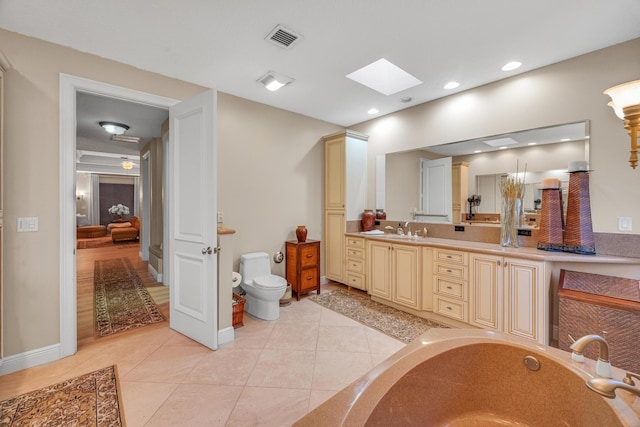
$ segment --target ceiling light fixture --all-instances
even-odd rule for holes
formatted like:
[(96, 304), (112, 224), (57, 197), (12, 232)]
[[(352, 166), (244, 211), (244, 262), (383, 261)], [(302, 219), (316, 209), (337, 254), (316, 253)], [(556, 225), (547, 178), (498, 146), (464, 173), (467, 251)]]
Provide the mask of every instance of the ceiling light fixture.
[(128, 125), (120, 123), (108, 121), (100, 121), (99, 124), (105, 131), (111, 134), (117, 135), (121, 135), (129, 129)]
[(514, 70), (518, 68), (522, 65), (522, 63), (517, 61), (513, 61), (509, 62), (502, 67), (502, 71), (510, 71)]
[(123, 161), (121, 164), (123, 169), (127, 170), (131, 170), (132, 169), (134, 165), (133, 162), (126, 160), (128, 161)]
[(618, 117), (624, 121), (624, 126), (630, 136), (631, 142), (629, 163), (634, 170), (638, 163), (638, 134), (640, 130), (640, 80), (634, 81), (618, 85), (605, 90), (604, 94), (610, 96), (612, 101), (607, 104), (612, 107)]
[(375, 108), (371, 108), (368, 110), (368, 114), (373, 115), (379, 113), (379, 110)]
[(257, 82), (263, 84), (267, 89), (271, 91), (275, 91), (293, 82), (294, 79), (285, 76), (275, 72), (276, 71), (269, 71), (264, 75), (257, 80)]
[(449, 90), (454, 89), (460, 86), (460, 83), (459, 83), (455, 81), (450, 81), (443, 86), (444, 89)]

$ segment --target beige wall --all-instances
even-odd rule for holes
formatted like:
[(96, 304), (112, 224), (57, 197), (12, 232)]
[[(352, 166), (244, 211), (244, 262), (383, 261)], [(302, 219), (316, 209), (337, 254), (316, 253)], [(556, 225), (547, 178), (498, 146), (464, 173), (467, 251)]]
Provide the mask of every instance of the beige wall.
[[(184, 99), (204, 90), (204, 88), (52, 44), (0, 30), (0, 48), (12, 67), (5, 73), (4, 194), (6, 224), (16, 224), (16, 217), (34, 216), (39, 218), (39, 232), (18, 234), (14, 226), (4, 230), (4, 281), (3, 285), (4, 357), (59, 343), (60, 260), (59, 175), (59, 74), (64, 73), (176, 99)], [(340, 127), (220, 93), (219, 104), (218, 157), (219, 207), (225, 214), (225, 224), (238, 230), (235, 243), (238, 253), (263, 249), (271, 253), (282, 248), (284, 240), (293, 238), (295, 226), (303, 222), (308, 225), (311, 239), (322, 236), (322, 175), (323, 152), (318, 141), (322, 135), (334, 132)]]
[[(234, 243), (235, 251), (234, 268), (237, 272), (240, 255), (247, 252), (264, 251), (272, 255), (278, 251), (284, 251), (284, 241), (295, 239), (295, 227), (303, 223), (309, 230), (308, 239), (321, 240), (323, 235), (324, 175), (324, 147), (320, 137), (343, 129), (338, 126), (274, 108), (222, 93), (218, 94), (218, 210), (224, 213), (224, 225), (237, 230)], [(272, 271), (276, 274), (285, 275), (284, 263), (276, 264), (272, 262)]]
[(351, 127), (352, 129), (369, 135), (368, 156), (369, 173), (368, 204), (373, 205), (375, 194), (375, 156), (380, 154), (469, 139), (555, 124), (574, 122), (587, 119), (591, 121), (590, 185), (593, 226), (596, 232), (617, 232), (617, 216), (633, 217), (634, 234), (640, 234), (640, 198), (637, 186), (640, 181), (640, 169), (634, 170), (628, 165), (629, 138), (621, 122), (607, 105), (610, 99), (601, 92), (614, 85), (640, 78), (640, 38), (632, 41), (536, 70), (491, 84), (417, 106)]

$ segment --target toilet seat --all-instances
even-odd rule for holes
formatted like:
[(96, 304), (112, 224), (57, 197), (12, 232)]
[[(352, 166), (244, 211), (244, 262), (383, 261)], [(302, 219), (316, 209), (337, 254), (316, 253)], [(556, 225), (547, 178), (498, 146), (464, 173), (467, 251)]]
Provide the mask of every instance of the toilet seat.
[(253, 282), (253, 286), (257, 289), (274, 290), (272, 289), (286, 288), (287, 283), (285, 279), (279, 276), (273, 275), (264, 275), (266, 276), (261, 276), (254, 278)]

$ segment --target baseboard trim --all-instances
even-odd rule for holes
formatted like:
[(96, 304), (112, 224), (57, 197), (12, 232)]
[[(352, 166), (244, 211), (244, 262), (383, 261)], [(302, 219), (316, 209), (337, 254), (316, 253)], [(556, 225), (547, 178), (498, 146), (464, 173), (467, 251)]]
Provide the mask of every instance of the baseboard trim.
[(218, 333), (218, 345), (221, 345), (229, 343), (234, 341), (235, 337), (234, 327), (227, 327), (227, 328), (219, 330)]
[(154, 267), (150, 264), (148, 264), (148, 269), (150, 273), (155, 280), (160, 283), (163, 283), (163, 275), (157, 272)]
[(61, 348), (60, 344), (55, 344), (50, 346), (44, 347), (19, 354), (6, 357), (2, 359), (2, 364), (0, 364), (0, 375), (8, 374), (54, 361), (60, 359), (60, 354)]

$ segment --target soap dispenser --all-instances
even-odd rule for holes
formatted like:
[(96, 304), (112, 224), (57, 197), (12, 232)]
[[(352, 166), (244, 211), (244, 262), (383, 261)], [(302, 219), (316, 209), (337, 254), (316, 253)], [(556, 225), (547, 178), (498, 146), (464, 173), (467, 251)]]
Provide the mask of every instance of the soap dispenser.
[(397, 234), (399, 235), (403, 235), (404, 233), (402, 226), (402, 224), (400, 223), (398, 223)]

